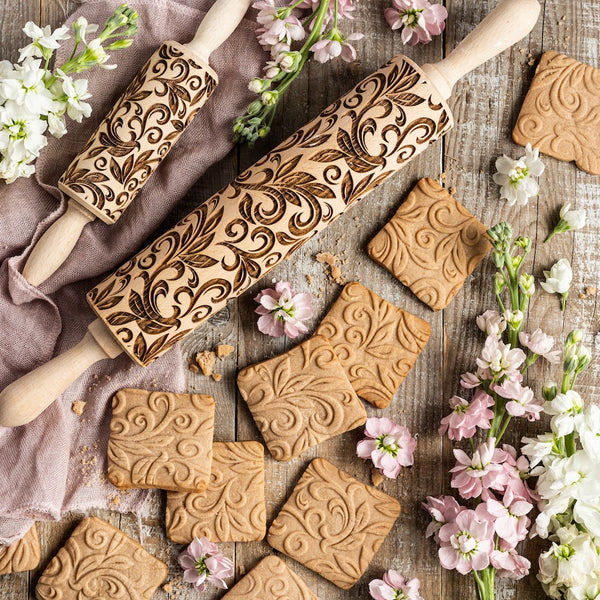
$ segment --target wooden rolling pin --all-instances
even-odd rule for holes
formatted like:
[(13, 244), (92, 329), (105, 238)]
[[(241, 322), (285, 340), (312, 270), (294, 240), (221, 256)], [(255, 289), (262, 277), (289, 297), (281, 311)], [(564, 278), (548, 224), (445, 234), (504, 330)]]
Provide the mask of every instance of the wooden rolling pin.
[(163, 43), (150, 58), (60, 178), (58, 186), (69, 198), (66, 211), (43, 235), (33, 249), (24, 268), (23, 275), (30, 284), (38, 286), (57, 270), (70, 254), (86, 224), (97, 218), (110, 225), (118, 220), (200, 109), (212, 94), (218, 83), (218, 77), (208, 64), (209, 55), (228, 38), (246, 13), (251, 0), (216, 0), (201, 23), (194, 38), (185, 45), (171, 40)]
[(248, 288), (344, 212), (450, 129), (453, 121), (446, 100), (458, 78), (530, 33), (540, 12), (537, 0), (505, 0), (442, 62), (420, 68), (402, 55), (394, 58), (234, 180), (88, 293), (88, 302), (98, 316), (81, 342), (73, 349), (11, 384), (0, 395), (0, 426), (18, 426), (35, 418), (90, 365), (102, 358), (113, 358), (123, 352), (139, 365), (148, 365), (236, 296)]

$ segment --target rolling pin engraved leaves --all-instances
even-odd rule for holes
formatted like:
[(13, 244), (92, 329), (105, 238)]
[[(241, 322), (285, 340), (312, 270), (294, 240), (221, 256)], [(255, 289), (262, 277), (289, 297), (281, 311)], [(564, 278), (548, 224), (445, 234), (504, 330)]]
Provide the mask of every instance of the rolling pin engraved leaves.
[[(528, 34), (539, 17), (538, 0), (505, 0), (446, 59), (435, 65), (425, 65), (422, 69), (404, 57), (394, 58), (241, 175), (234, 182), (210, 198), (92, 290), (87, 299), (99, 318), (90, 324), (86, 337), (72, 350), (24, 376), (0, 393), (0, 426), (16, 426), (30, 421), (49, 405), (74, 379), (95, 361), (125, 352), (135, 363), (147, 365), (258, 280), (380, 183), (450, 129), (452, 119), (445, 101), (458, 78)], [(314, 161), (324, 151), (340, 152), (338, 159), (330, 162)]]

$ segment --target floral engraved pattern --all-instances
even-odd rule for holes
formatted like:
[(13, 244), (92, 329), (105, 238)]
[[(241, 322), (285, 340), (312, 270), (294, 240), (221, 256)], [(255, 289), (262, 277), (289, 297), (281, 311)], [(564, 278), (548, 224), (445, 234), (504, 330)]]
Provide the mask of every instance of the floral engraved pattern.
[(240, 294), (344, 212), (352, 204), (367, 194), (451, 128), (450, 112), (443, 100), (414, 64), (404, 57), (396, 57), (243, 173), (224, 189), (204, 202), (178, 224), (93, 289), (88, 296), (92, 308), (107, 325), (132, 359), (146, 366), (232, 299)]
[(529, 142), (544, 153), (564, 161), (575, 161), (579, 168), (594, 175), (600, 175), (600, 157), (597, 152), (600, 145), (600, 70), (558, 53), (550, 51), (543, 54), (531, 85), (520, 112), (513, 134), (514, 141), (524, 146)]
[(266, 512), (264, 482), (264, 449), (261, 443), (250, 441), (245, 442), (215, 442), (213, 448), (213, 456), (211, 478), (207, 490), (201, 493), (187, 493), (167, 492), (166, 529), (168, 537), (176, 543), (189, 543), (195, 537), (206, 536), (211, 542), (242, 542), (263, 540), (266, 530)]
[(211, 469), (215, 404), (212, 397), (198, 394), (178, 394), (166, 392), (150, 392), (134, 389), (126, 389), (118, 391), (112, 400), (113, 411), (108, 448), (108, 478), (119, 489), (138, 488), (154, 488), (179, 491), (203, 491), (208, 485)]
[(60, 189), (77, 200), (106, 223), (111, 224), (117, 221), (179, 137), (216, 88), (217, 76), (208, 65), (201, 64), (183, 45), (171, 41), (163, 43), (151, 57), (70, 165), (59, 181)]
[(34, 524), (23, 538), (6, 547), (0, 547), (0, 575), (32, 570), (38, 566), (41, 556), (41, 550), (37, 530)]
[(486, 228), (437, 182), (431, 179), (421, 179), (393, 217), (368, 245), (368, 254), (377, 262), (386, 268), (422, 301), (435, 311), (445, 308), (464, 284), (466, 277), (472, 273), (491, 248), (486, 232)]
[(331, 342), (349, 380), (357, 394), (379, 408), (384, 408), (389, 404), (402, 381), (407, 375), (429, 338), (432, 329), (427, 322), (391, 304), (357, 282), (352, 282), (345, 286), (340, 296), (316, 331)]
[(366, 569), (399, 515), (400, 507), (396, 500), (375, 488), (360, 483), (324, 459), (318, 458), (311, 462), (268, 532), (268, 543), (274, 548), (286, 554), (329, 580), (342, 589), (349, 589), (356, 583)]
[(349, 382), (330, 342), (318, 334), (280, 356), (243, 369), (238, 376), (238, 384), (242, 397), (246, 402), (270, 452), (276, 460), (288, 461), (321, 442), (364, 424), (368, 415)]
[(275, 556), (269, 556), (264, 559), (244, 577), (224, 596), (222, 600), (319, 600), (308, 587), (282, 560)]
[(97, 600), (101, 599), (120, 600), (150, 600), (158, 586), (166, 579), (168, 572), (167, 566), (147, 552), (142, 546), (108, 523), (95, 517), (90, 517), (82, 521), (42, 574), (36, 588), (36, 597), (40, 600)]

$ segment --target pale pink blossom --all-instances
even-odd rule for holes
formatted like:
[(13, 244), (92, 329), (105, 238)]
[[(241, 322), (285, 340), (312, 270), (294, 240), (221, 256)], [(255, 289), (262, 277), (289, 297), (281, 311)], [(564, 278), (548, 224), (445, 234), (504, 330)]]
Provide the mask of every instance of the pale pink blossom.
[(493, 335), (499, 337), (505, 331), (507, 324), (503, 316), (498, 311), (492, 310), (488, 310), (476, 318), (476, 323), (479, 329), (488, 335)]
[(489, 369), (490, 372), (497, 380), (504, 376), (511, 378), (519, 373), (519, 368), (526, 359), (524, 352), (519, 348), (512, 348), (509, 344), (505, 344), (495, 336), (488, 336), (481, 354), (481, 358), (477, 358), (477, 365), (482, 369)]
[(259, 305), (254, 312), (260, 315), (258, 322), (258, 327), (261, 332), (274, 337), (278, 337), (284, 334), (291, 338), (295, 338), (300, 334), (309, 331), (303, 321), (312, 317), (314, 310), (311, 294), (305, 293), (296, 294), (289, 282), (281, 281), (276, 284), (275, 289), (267, 288), (261, 291), (254, 299)]
[(457, 515), (466, 508), (459, 505), (455, 498), (451, 496), (444, 496), (436, 497), (428, 496), (426, 502), (422, 503), (422, 507), (429, 513), (432, 519), (427, 528), (426, 533), (426, 537), (434, 536), (435, 541), (439, 543), (438, 533), (442, 526), (455, 520)]
[(393, 30), (402, 29), (402, 40), (404, 44), (415, 45), (419, 43), (429, 43), (434, 35), (438, 35), (445, 29), (445, 20), (448, 15), (446, 8), (440, 4), (432, 4), (427, 0), (393, 0), (393, 7), (385, 9), (384, 13), (386, 21)]
[(528, 477), (536, 475), (530, 471), (529, 462), (526, 457), (522, 456), (517, 457), (517, 450), (512, 446), (507, 444), (503, 444), (502, 449), (505, 460), (501, 463), (506, 477), (506, 487), (499, 492), (504, 494), (509, 488), (515, 497), (527, 501), (537, 499), (533, 491), (526, 485), (525, 481)]
[(527, 348), (533, 353), (537, 355), (542, 356), (549, 362), (553, 364), (558, 364), (561, 360), (561, 352), (558, 350), (552, 350), (555, 342), (553, 337), (546, 334), (540, 329), (538, 328), (531, 334), (524, 332), (519, 332), (519, 340), (522, 345)]
[(280, 43), (283, 43), (289, 46), (292, 40), (302, 40), (307, 33), (298, 18), (290, 14), (285, 16), (285, 8), (275, 6), (273, 0), (260, 0), (252, 5), (259, 11), (256, 20), (261, 26), (256, 32), (260, 44), (264, 46), (272, 47)]
[(494, 392), (506, 399), (509, 399), (506, 405), (507, 412), (512, 416), (517, 417), (521, 417), (525, 416), (529, 421), (539, 420), (543, 407), (543, 402), (535, 398), (533, 390), (528, 387), (523, 387), (520, 382), (507, 379), (500, 384), (493, 385)]
[(371, 597), (375, 600), (393, 600), (397, 599), (408, 600), (424, 600), (419, 592), (420, 582), (416, 577), (407, 581), (398, 571), (392, 570), (388, 570), (383, 576), (383, 580), (376, 579), (371, 581), (369, 585), (369, 590)]
[(414, 461), (413, 454), (416, 444), (416, 439), (411, 436), (409, 431), (406, 427), (398, 425), (388, 418), (370, 417), (367, 421), (365, 427), (366, 438), (357, 443), (357, 454), (360, 458), (372, 460), (373, 464), (385, 476), (389, 478), (396, 478), (402, 467), (412, 466)]
[(468, 372), (461, 375), (460, 386), (466, 389), (472, 389), (477, 387), (481, 384), (481, 380), (477, 374), (472, 373)]
[(195, 537), (186, 550), (180, 554), (178, 560), (180, 565), (184, 570), (183, 580), (194, 585), (201, 593), (205, 590), (207, 582), (221, 589), (228, 589), (224, 579), (234, 574), (233, 563), (230, 559), (222, 555), (216, 544), (211, 542), (205, 537), (199, 538)]
[(529, 570), (531, 566), (530, 562), (527, 558), (520, 556), (516, 550), (512, 547), (507, 546), (502, 540), (498, 548), (491, 553), (490, 558), (490, 565), (497, 569), (496, 575), (501, 578), (520, 579), (529, 574)]
[(477, 428), (486, 429), (490, 429), (490, 420), (494, 415), (493, 411), (489, 410), (489, 407), (494, 405), (493, 399), (486, 393), (482, 390), (478, 390), (475, 394), (470, 404), (461, 397), (454, 396), (450, 399), (449, 403), (453, 411), (441, 420), (441, 425), (439, 429), (439, 435), (444, 435), (447, 431), (449, 439), (459, 441), (464, 438), (471, 438), (475, 433)]
[(346, 62), (350, 63), (355, 61), (357, 58), (357, 54), (356, 49), (349, 42), (361, 40), (365, 35), (361, 33), (352, 33), (344, 39), (342, 46), (341, 58)]
[(534, 508), (532, 504), (515, 496), (509, 487), (505, 493), (501, 502), (493, 498), (489, 498), (486, 503), (486, 509), (495, 518), (494, 523), (494, 528), (497, 535), (502, 539), (511, 547), (515, 547), (518, 543), (526, 538), (530, 521), (526, 515)]
[[(344, 18), (352, 20), (353, 17), (352, 12), (356, 9), (353, 5), (353, 0), (337, 0), (338, 19)], [(308, 9), (312, 12), (315, 12), (318, 8), (321, 0), (304, 0), (299, 6), (300, 9)], [(336, 0), (330, 0), (330, 2), (324, 24), (325, 25), (331, 21), (334, 16)], [(312, 21), (311, 23), (311, 30), (312, 28)]]

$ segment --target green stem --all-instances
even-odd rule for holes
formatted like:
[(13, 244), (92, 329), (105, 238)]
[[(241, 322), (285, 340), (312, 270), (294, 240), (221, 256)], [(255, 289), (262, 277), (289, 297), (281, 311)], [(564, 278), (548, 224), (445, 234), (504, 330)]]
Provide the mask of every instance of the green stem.
[(497, 291), (496, 294), (495, 294), (501, 310), (501, 314), (502, 313), (506, 312), (506, 310), (502, 300), (499, 293)]
[(506, 430), (511, 420), (512, 416), (509, 414), (499, 434), (496, 439), (496, 446), (498, 446), (499, 442)]
[(566, 303), (568, 294), (568, 292), (564, 292), (566, 293), (561, 294), (561, 312), (564, 312), (566, 307)]
[(543, 243), (548, 243), (555, 235), (557, 233), (555, 229), (545, 238)]
[(336, 32), (337, 31), (338, 17), (338, 0), (335, 0), (334, 13), (334, 19), (333, 28)]
[(575, 384), (578, 374), (575, 372), (573, 375), (572, 379), (570, 381), (569, 385), (569, 389), (572, 390), (574, 389)]
[(561, 393), (566, 393), (569, 389), (571, 378), (571, 372), (564, 372), (563, 375), (561, 383)]
[(575, 438), (575, 432), (572, 432), (564, 437), (565, 443), (565, 450), (568, 457), (573, 455), (576, 451)]

